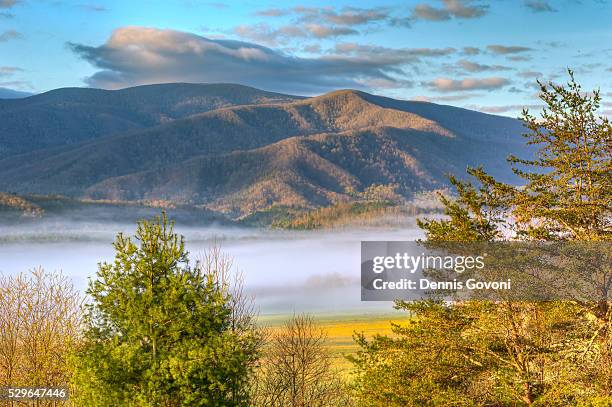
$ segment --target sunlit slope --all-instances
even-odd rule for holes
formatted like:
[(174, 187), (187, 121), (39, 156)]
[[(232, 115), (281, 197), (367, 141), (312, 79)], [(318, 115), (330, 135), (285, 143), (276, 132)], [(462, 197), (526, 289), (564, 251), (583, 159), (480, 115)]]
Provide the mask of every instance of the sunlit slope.
[(348, 90), (290, 102), (224, 107), (142, 130), (135, 130), (63, 147), (58, 147), (0, 160), (0, 189), (22, 193), (63, 194), (76, 197), (129, 200), (146, 199), (164, 199), (205, 205), (213, 209), (241, 216), (276, 205), (296, 206), (309, 208), (356, 199), (365, 190), (376, 185), (392, 185), (400, 195), (408, 197), (414, 192), (439, 188), (446, 185), (448, 173), (462, 174), (467, 166), (481, 163), (501, 180), (511, 180), (512, 176), (504, 160), (509, 153), (522, 154), (522, 127), (519, 121), (457, 108), (426, 103), (399, 101)]

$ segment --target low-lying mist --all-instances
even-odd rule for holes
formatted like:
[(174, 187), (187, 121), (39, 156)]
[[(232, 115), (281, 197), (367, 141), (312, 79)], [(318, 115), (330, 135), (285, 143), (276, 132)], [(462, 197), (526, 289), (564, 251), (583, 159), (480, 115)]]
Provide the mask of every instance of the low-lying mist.
[[(403, 227), (414, 222), (403, 222), (400, 228), (349, 228), (315, 231), (291, 231), (231, 226), (219, 224), (200, 224), (179, 218), (174, 229), (185, 237), (191, 260), (195, 261), (208, 249), (216, 245), (233, 258), (235, 269), (243, 275), (247, 293), (254, 295), (256, 305), (262, 314), (303, 312), (338, 313), (373, 311), (390, 311), (393, 304), (386, 302), (360, 302), (360, 241), (365, 240), (413, 240), (423, 236), (417, 227)], [(36, 221), (0, 225), (0, 274), (15, 274), (41, 266), (47, 270), (60, 270), (72, 279), (76, 287), (84, 292), (89, 278), (94, 277), (99, 262), (112, 261), (114, 257), (113, 240), (118, 231), (132, 236), (136, 228), (136, 223), (109, 219), (97, 220), (70, 217), (64, 218), (58, 216)]]

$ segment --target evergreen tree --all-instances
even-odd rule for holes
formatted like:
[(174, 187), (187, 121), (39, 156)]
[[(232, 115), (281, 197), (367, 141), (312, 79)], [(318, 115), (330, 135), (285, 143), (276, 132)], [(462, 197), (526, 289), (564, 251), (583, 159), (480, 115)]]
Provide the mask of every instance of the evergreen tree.
[[(394, 337), (379, 336), (369, 341), (361, 335), (355, 336), (360, 349), (355, 359), (356, 375), (355, 390), (361, 405), (379, 405), (388, 397), (389, 405), (408, 406), (435, 405), (609, 405), (612, 401), (612, 315), (609, 308), (610, 266), (604, 263), (600, 268), (583, 271), (600, 276), (602, 299), (597, 303), (576, 301), (524, 302), (506, 301), (464, 301), (449, 303), (443, 301), (397, 302), (396, 307), (410, 312), (414, 318), (406, 325), (393, 325)], [(540, 121), (524, 110), (523, 119), (530, 132), (526, 135), (528, 143), (540, 146), (534, 160), (509, 157), (516, 173), (526, 184), (516, 187), (498, 182), (481, 168), (471, 168), (467, 171), (476, 181), (476, 185), (451, 177), (451, 182), (458, 192), (455, 198), (441, 197), (447, 217), (440, 220), (419, 220), (419, 226), (425, 231), (427, 242), (490, 242), (503, 240), (546, 241), (598, 241), (604, 244), (594, 247), (609, 251), (611, 236), (612, 178), (612, 128), (607, 118), (596, 116), (601, 100), (598, 90), (585, 95), (569, 70), (570, 80), (566, 87), (540, 83), (542, 100), (545, 104)]]
[(256, 331), (247, 326), (237, 330), (231, 294), (220, 275), (227, 271), (190, 265), (183, 237), (178, 237), (164, 214), (154, 220), (139, 222), (134, 240), (119, 233), (114, 244), (116, 253), (114, 262), (100, 264), (96, 280), (90, 283), (88, 294), (92, 301), (88, 304), (87, 321), (83, 344), (76, 355), (75, 395), (78, 405), (107, 406), (235, 406), (248, 404), (248, 378), (257, 357), (259, 340)]
[(550, 240), (557, 239), (589, 241), (597, 240), (612, 241), (612, 125), (607, 117), (597, 115), (602, 101), (599, 90), (588, 93), (575, 81), (573, 72), (568, 70), (570, 78), (567, 86), (540, 83), (540, 97), (545, 104), (539, 119), (524, 110), (522, 118), (530, 132), (525, 135), (529, 143), (539, 147), (536, 157), (533, 161), (510, 156), (514, 171), (526, 182), (523, 188), (514, 188), (511, 201), (512, 209), (511, 213), (516, 220), (516, 230), (521, 238)]

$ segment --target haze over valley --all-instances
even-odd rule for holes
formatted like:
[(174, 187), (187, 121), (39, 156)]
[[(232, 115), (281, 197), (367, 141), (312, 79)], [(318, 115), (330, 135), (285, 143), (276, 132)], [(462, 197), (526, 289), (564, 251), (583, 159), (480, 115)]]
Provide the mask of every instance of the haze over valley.
[[(353, 90), (341, 90), (309, 98), (269, 92), (235, 84), (165, 84), (134, 87), (116, 91), (71, 87), (20, 99), (0, 99), (0, 202), (0, 221), (4, 232), (0, 240), (0, 271), (8, 274), (40, 266), (51, 270), (62, 269), (83, 290), (101, 260), (112, 261), (112, 240), (118, 231), (133, 232), (136, 220), (154, 217), (164, 207), (186, 238), (194, 257), (216, 242), (234, 258), (239, 268), (245, 270), (248, 291), (256, 295), (264, 313), (293, 310), (332, 311), (388, 309), (387, 303), (379, 306), (359, 303), (359, 240), (414, 239), (422, 235), (415, 227), (414, 214), (403, 210), (387, 211), (411, 203), (413, 212), (425, 208), (435, 211), (435, 196), (427, 192), (446, 188), (448, 173), (462, 174), (467, 166), (480, 164), (501, 180), (514, 180), (504, 160), (509, 153), (526, 153), (518, 120), (432, 103), (396, 100)], [(350, 217), (342, 231), (298, 232), (252, 228), (251, 224), (269, 225), (276, 216), (298, 216), (320, 208), (330, 208), (331, 216), (322, 212), (316, 216)], [(359, 227), (351, 223), (360, 212), (373, 213), (370, 217), (385, 216), (384, 228)]]

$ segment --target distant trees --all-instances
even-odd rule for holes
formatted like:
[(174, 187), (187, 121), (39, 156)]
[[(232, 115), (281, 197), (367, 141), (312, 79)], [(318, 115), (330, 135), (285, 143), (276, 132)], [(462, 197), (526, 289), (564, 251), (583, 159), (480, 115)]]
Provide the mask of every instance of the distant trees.
[(217, 251), (210, 252), (203, 263), (190, 264), (183, 238), (174, 233), (172, 225), (164, 214), (154, 220), (139, 222), (134, 240), (119, 233), (115, 242), (116, 256), (114, 262), (100, 264), (96, 279), (90, 283), (88, 293), (92, 300), (87, 309), (84, 339), (76, 354), (74, 384), (78, 391), (75, 397), (79, 405), (184, 406), (234, 406), (249, 405), (248, 381), (259, 351), (260, 337), (252, 322), (249, 308), (237, 308), (228, 276), (229, 262)]
[(45, 271), (39, 268), (27, 273), (21, 273), (14, 276), (0, 276), (0, 386), (68, 386), (70, 377), (69, 354), (78, 338), (81, 319), (81, 296), (69, 280), (60, 273)]
[(331, 357), (326, 345), (326, 334), (309, 315), (297, 315), (288, 320), (282, 328), (274, 333), (263, 357), (253, 388), (253, 405), (264, 407), (314, 407), (349, 406), (350, 402), (342, 381), (338, 376), (338, 372), (333, 369)]
[[(360, 405), (420, 406), (425, 405), (610, 405), (612, 401), (612, 316), (609, 293), (612, 272), (605, 260), (603, 265), (588, 266), (584, 273), (598, 275), (600, 298), (589, 301), (463, 301), (452, 303), (434, 300), (414, 303), (398, 302), (395, 307), (409, 311), (415, 317), (406, 325), (393, 327), (394, 337), (377, 337), (369, 341), (360, 335), (355, 336), (361, 348), (355, 359), (356, 375), (356, 394)], [(607, 118), (596, 116), (601, 99), (598, 91), (584, 93), (570, 70), (570, 80), (567, 86), (541, 84), (541, 98), (546, 105), (539, 120), (524, 110), (523, 119), (530, 132), (526, 135), (528, 143), (540, 146), (535, 160), (510, 159), (516, 174), (525, 180), (525, 185), (516, 187), (498, 182), (479, 167), (467, 170), (477, 181), (476, 185), (450, 178), (457, 191), (457, 198), (441, 197), (447, 219), (419, 221), (429, 242), (490, 242), (499, 240), (605, 242), (609, 254), (609, 243), (612, 239), (612, 127)]]
[[(408, 218), (411, 222), (416, 214), (436, 212), (437, 208), (431, 205), (427, 206), (411, 202), (399, 204), (388, 201), (362, 201), (337, 203), (326, 207), (317, 208), (304, 212), (298, 210), (281, 212), (277, 211), (278, 215), (272, 223), (272, 227), (285, 229), (306, 230), (355, 226), (374, 226), (387, 223), (395, 225), (405, 222)], [(271, 210), (271, 215), (275, 215)]]
[(44, 210), (39, 206), (34, 203), (29, 201), (22, 197), (17, 195), (8, 193), (0, 192), (0, 216), (3, 212), (7, 212), (16, 211), (21, 212), (21, 216), (24, 217), (35, 218), (40, 217), (44, 214)]

